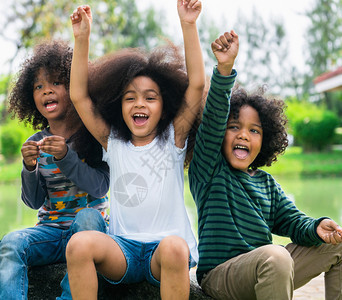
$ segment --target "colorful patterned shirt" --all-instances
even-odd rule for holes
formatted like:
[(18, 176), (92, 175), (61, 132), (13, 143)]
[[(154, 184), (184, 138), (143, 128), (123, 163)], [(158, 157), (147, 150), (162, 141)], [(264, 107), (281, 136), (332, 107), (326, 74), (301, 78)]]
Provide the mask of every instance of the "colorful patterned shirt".
[[(69, 150), (63, 159), (56, 161), (52, 155), (42, 152), (38, 160), (38, 166), (34, 171), (29, 171), (23, 165), (22, 176), (22, 199), (27, 206), (38, 210), (38, 221), (37, 225), (47, 225), (67, 229), (71, 224), (76, 214), (83, 208), (90, 207), (99, 210), (103, 216), (107, 221), (108, 217), (106, 211), (109, 206), (108, 198), (106, 194), (109, 188), (109, 173), (108, 166), (105, 164), (97, 168), (92, 168), (80, 159), (77, 154), (72, 148), (72, 137), (66, 141)], [(46, 129), (31, 136), (28, 140), (38, 141), (47, 136), (51, 136), (50, 132)]]

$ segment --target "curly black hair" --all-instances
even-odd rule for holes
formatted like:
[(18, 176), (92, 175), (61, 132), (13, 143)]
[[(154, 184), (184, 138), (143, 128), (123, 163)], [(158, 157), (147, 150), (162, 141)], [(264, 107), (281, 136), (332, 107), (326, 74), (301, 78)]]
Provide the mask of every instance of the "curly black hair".
[[(57, 80), (65, 86), (68, 93), (69, 91), (70, 73), (73, 50), (65, 41), (59, 40), (53, 40), (40, 43), (34, 49), (32, 56), (24, 61), (17, 75), (12, 82), (12, 87), (8, 101), (9, 105), (8, 110), (12, 114), (12, 118), (17, 117), (19, 120), (31, 125), (36, 130), (42, 130), (49, 126), (48, 120), (39, 112), (35, 104), (33, 96), (33, 89), (35, 80), (39, 72), (43, 69), (51, 79)], [(78, 115), (70, 99), (67, 119), (70, 127), (76, 127), (80, 129), (72, 136), (74, 148), (80, 158), (84, 159), (89, 165), (94, 166), (102, 165), (102, 147), (86, 129)]]
[[(24, 61), (18, 74), (12, 83), (13, 86), (8, 100), (9, 106), (8, 111), (13, 113), (13, 119), (16, 115), (19, 120), (32, 125), (33, 128), (41, 130), (49, 126), (46, 118), (42, 116), (36, 107), (33, 96), (33, 90), (34, 82), (39, 71), (42, 70), (46, 71), (49, 76), (58, 79), (60, 83), (64, 84), (68, 92), (69, 89), (70, 77), (70, 70), (73, 50), (68, 45), (68, 44), (62, 41), (53, 41), (49, 42), (44, 42), (36, 46), (32, 56)], [(70, 107), (72, 107), (70, 100)]]
[(246, 106), (251, 106), (258, 112), (263, 131), (263, 137), (261, 149), (259, 153), (253, 162), (249, 167), (253, 170), (255, 170), (259, 167), (266, 166), (271, 166), (272, 163), (277, 161), (277, 156), (283, 153), (288, 145), (288, 141), (286, 128), (287, 120), (285, 113), (286, 106), (283, 100), (265, 97), (265, 88), (260, 88), (256, 93), (248, 94), (246, 90), (241, 87), (237, 87), (232, 93), (230, 103), (230, 114), (234, 119), (238, 119), (241, 107)]
[(167, 137), (167, 131), (165, 130), (174, 119), (182, 107), (185, 103), (185, 92), (188, 86), (188, 79), (186, 71), (184, 58), (180, 53), (180, 49), (168, 41), (167, 44), (156, 48), (149, 53), (142, 49), (135, 48), (123, 49), (103, 57), (91, 63), (89, 67), (89, 79), (88, 84), (89, 94), (94, 104), (95, 109), (95, 113), (99, 113), (106, 122), (115, 129), (118, 138), (128, 142), (131, 138), (131, 133), (122, 116), (122, 111), (121, 102), (125, 88), (138, 76), (146, 76), (152, 79), (159, 87), (163, 101), (163, 108), (162, 117), (157, 126), (157, 135), (165, 140)]

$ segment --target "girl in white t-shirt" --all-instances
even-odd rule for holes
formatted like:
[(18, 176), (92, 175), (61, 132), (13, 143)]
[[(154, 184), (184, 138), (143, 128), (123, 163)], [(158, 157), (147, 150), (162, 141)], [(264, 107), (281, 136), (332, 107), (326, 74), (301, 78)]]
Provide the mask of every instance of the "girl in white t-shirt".
[(189, 132), (194, 122), (200, 106), (205, 80), (203, 60), (199, 40), (196, 21), (201, 11), (202, 3), (197, 0), (186, 1), (178, 0), (177, 5), (184, 41), (186, 69), (182, 58), (177, 49), (172, 44), (158, 48), (149, 54), (137, 49), (126, 49), (105, 57), (91, 65), (88, 80), (88, 57), (90, 30), (92, 18), (90, 6), (79, 6), (71, 16), (75, 40), (74, 54), (72, 64), (70, 90), (72, 101), (86, 127), (101, 144), (104, 149), (104, 159), (110, 167), (111, 208), (110, 213), (110, 234), (90, 231), (74, 235), (68, 244), (66, 253), (71, 291), (74, 298), (97, 299), (97, 271), (113, 284), (138, 282), (144, 280), (160, 287), (161, 297), (165, 299), (189, 299), (189, 266), (195, 265), (198, 257), (196, 243), (184, 205), (183, 192), (184, 183), (183, 170)]

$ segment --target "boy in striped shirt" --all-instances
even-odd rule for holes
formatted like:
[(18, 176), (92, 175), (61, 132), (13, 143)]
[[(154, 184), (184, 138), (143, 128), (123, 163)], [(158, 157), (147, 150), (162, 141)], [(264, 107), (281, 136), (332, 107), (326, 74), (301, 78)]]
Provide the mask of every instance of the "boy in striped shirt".
[[(197, 279), (203, 290), (215, 299), (292, 299), (294, 289), (298, 288), (325, 271), (326, 299), (342, 299), (342, 229), (333, 221), (326, 217), (315, 219), (307, 216), (296, 208), (295, 204), (287, 197), (272, 176), (258, 167), (271, 165), (286, 148), (288, 143), (285, 127), (287, 121), (284, 112), (284, 101), (267, 99), (261, 94), (248, 95), (241, 87), (235, 90), (230, 98), (236, 75), (233, 65), (238, 51), (238, 36), (233, 31), (222, 35), (212, 43), (212, 49), (218, 63), (214, 70), (201, 124), (198, 130), (192, 161), (189, 168), (190, 189), (196, 203), (198, 212), (199, 256)], [(272, 244), (272, 234), (290, 237), (293, 242), (285, 247)]]

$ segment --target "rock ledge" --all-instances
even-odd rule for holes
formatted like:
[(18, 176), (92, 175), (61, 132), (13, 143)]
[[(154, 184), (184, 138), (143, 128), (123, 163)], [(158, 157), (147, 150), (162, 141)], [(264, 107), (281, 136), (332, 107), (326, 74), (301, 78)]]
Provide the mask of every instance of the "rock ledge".
[[(60, 283), (66, 272), (66, 264), (53, 264), (55, 265), (50, 265), (35, 267), (30, 267), (28, 273), (29, 282), (28, 299), (31, 300), (54, 300), (61, 295)], [(101, 277), (99, 277), (99, 288), (98, 299), (103, 300), (121, 299), (124, 300), (151, 300), (160, 299), (159, 288), (153, 286), (146, 282), (135, 284), (114, 286), (109, 284), (108, 282)], [(212, 298), (204, 294), (197, 282), (194, 274), (191, 273), (190, 280), (191, 280), (190, 293), (190, 300), (212, 299)]]

